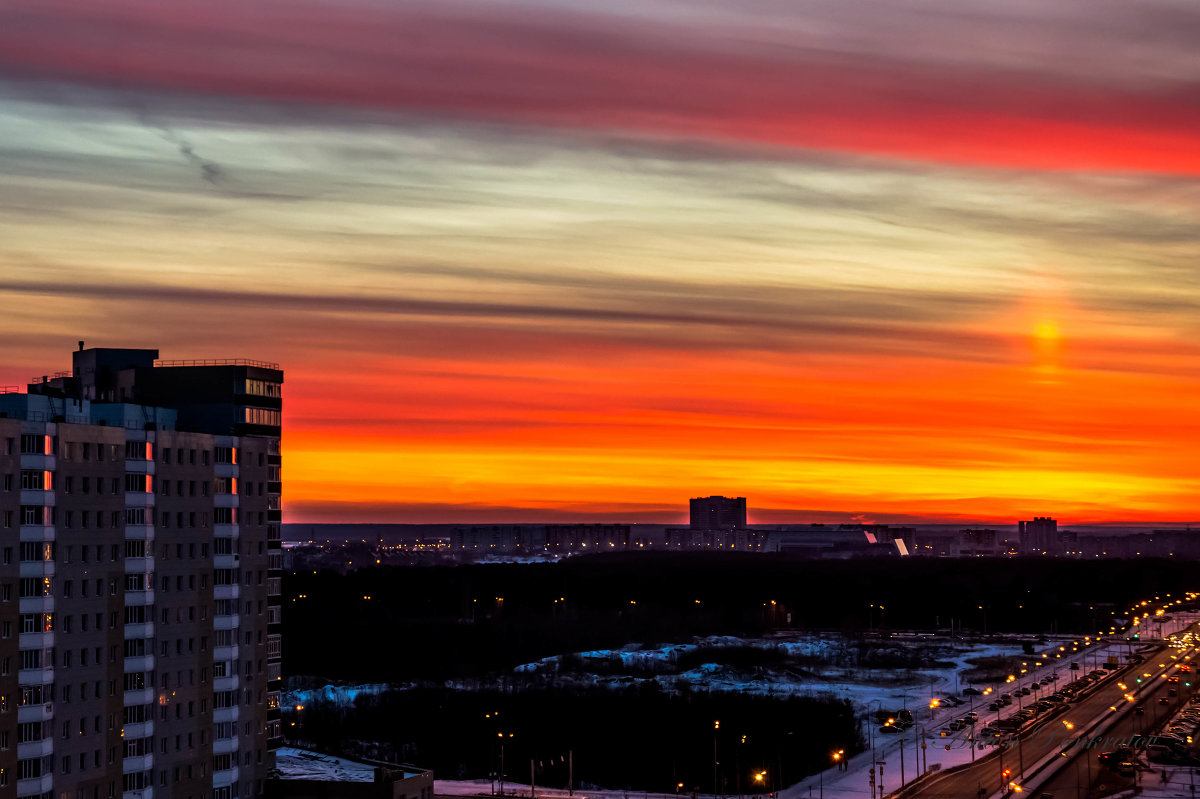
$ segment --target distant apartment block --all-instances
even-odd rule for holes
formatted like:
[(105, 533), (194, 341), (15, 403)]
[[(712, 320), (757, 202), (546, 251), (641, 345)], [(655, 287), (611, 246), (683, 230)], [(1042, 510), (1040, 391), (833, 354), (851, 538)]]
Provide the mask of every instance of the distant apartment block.
[(747, 524), (747, 505), (745, 497), (731, 498), (720, 496), (712, 496), (691, 499), (689, 525), (694, 530), (728, 530), (745, 528)]
[(627, 524), (516, 524), (512, 525), (468, 525), (456, 527), (451, 536), (450, 551), (455, 554), (478, 558), (493, 556), (549, 556), (626, 550), (632, 546), (631, 526)]
[(70, 371), (37, 378), (24, 393), (12, 388), (0, 394), (0, 739), (0, 796), (36, 799), (246, 799), (261, 793), (280, 741), (281, 391), (283, 376), (277, 365), (248, 361), (160, 361), (154, 349), (83, 349), (81, 342)]
[(690, 527), (665, 527), (663, 535), (663, 545), (670, 550), (710, 550), (763, 551), (768, 537), (766, 531), (743, 527), (737, 528), (698, 528)]
[(1034, 554), (1061, 555), (1064, 551), (1063, 541), (1059, 535), (1057, 520), (1047, 517), (1036, 517), (1031, 521), (1019, 521), (1018, 526), (1018, 535), (1019, 543), (1022, 554)]

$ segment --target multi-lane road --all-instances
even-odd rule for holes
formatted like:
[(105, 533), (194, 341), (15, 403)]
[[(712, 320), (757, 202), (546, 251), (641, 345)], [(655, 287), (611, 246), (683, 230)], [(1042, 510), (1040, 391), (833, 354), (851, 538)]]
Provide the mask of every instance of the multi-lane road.
[[(1033, 774), (1033, 766), (1053, 752), (1062, 761), (1042, 770), (1037, 776), (1038, 783), (1044, 781), (1033, 795), (1048, 793), (1059, 799), (1070, 799), (1087, 795), (1085, 789), (1102, 781), (1111, 786), (1129, 781), (1100, 766), (1097, 756), (1100, 751), (1113, 749), (1117, 740), (1153, 730), (1189, 698), (1193, 689), (1169, 685), (1166, 676), (1176, 673), (1178, 663), (1195, 657), (1195, 653), (1181, 654), (1165, 644), (1147, 654), (1144, 662), (1126, 666), (1087, 691), (1085, 697), (1044, 715), (1005, 747), (990, 748), (988, 754), (972, 765), (944, 776), (932, 778), (917, 790), (905, 794), (923, 799), (968, 799), (972, 797), (994, 796), (1012, 782), (1022, 786)], [(1091, 739), (1100, 734), (1101, 742), (1091, 749), (1076, 744), (1081, 735)], [(1169, 697), (1169, 704), (1159, 704), (1159, 697), (1167, 697), (1169, 687), (1178, 687), (1177, 696)], [(1133, 712), (1136, 706), (1144, 707), (1144, 716)], [(1135, 693), (1134, 702), (1124, 698), (1127, 693)], [(1006, 778), (1004, 770), (1012, 770)]]

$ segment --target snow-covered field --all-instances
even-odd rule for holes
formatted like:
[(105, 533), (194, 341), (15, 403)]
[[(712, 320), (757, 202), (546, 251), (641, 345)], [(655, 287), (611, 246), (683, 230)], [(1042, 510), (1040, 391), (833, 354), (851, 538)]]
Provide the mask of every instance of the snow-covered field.
[[(962, 696), (964, 674), (985, 658), (1014, 655), (1029, 664), (1028, 672), (1008, 687), (998, 687), (996, 693), (1020, 688), (1056, 669), (1063, 683), (1073, 678), (1069, 663), (1079, 662), (1082, 673), (1100, 667), (1108, 655), (1124, 656), (1127, 644), (1074, 647), (1069, 638), (1038, 642), (1037, 653), (1051, 662), (1035, 670), (1032, 656), (1022, 656), (1022, 645), (1030, 636), (997, 636), (976, 640), (911, 636), (885, 639), (851, 639), (831, 634), (796, 634), (764, 638), (710, 637), (651, 647), (633, 644), (617, 649), (558, 655), (517, 666), (511, 673), (469, 682), (446, 681), (442, 686), (463, 691), (547, 685), (621, 689), (653, 681), (666, 693), (728, 692), (746, 695), (789, 697), (821, 697), (850, 701), (863, 722), (863, 742), (874, 741), (876, 752), (865, 751), (849, 761), (849, 771), (812, 776), (780, 792), (782, 799), (798, 799), (821, 786), (833, 796), (868, 796), (868, 771), (874, 759), (886, 759), (885, 784), (889, 790), (899, 786), (900, 736), (879, 734), (868, 718), (873, 710), (912, 709), (916, 726), (904, 736), (907, 781), (916, 775), (915, 759), (920, 755), (922, 768), (943, 769), (968, 761), (974, 756), (962, 732), (943, 739), (939, 732), (948, 722), (973, 709), (990, 718), (995, 713), (984, 710), (991, 698)], [(414, 684), (371, 684), (285, 692), (285, 707), (324, 701), (347, 707), (362, 696), (415, 688)], [(491, 793), (488, 782), (438, 780), (437, 793)], [(932, 699), (958, 694), (967, 703), (959, 707), (930, 707)], [(870, 664), (880, 657), (908, 663), (908, 667), (891, 669)], [(575, 795), (618, 794), (623, 793), (590, 791)], [(1016, 703), (1001, 712), (1006, 716), (1018, 709)], [(538, 790), (538, 796), (557, 794)]]
[[(854, 664), (861, 659), (863, 642), (853, 642), (836, 635), (796, 635), (758, 639), (725, 636), (700, 638), (684, 643), (653, 647), (631, 644), (619, 649), (590, 651), (549, 657), (513, 668), (512, 673), (482, 680), (446, 681), (444, 687), (466, 691), (500, 687), (515, 688), (524, 684), (611, 688), (618, 691), (640, 683), (655, 682), (666, 693), (728, 692), (764, 696), (808, 696), (850, 700), (859, 706), (880, 699), (885, 707), (927, 704), (930, 697), (956, 691), (956, 677), (982, 657), (1021, 654), (1020, 639), (996, 638), (984, 642), (942, 639), (876, 639), (864, 643), (869, 653), (908, 660), (910, 669)], [(284, 692), (284, 706), (325, 702), (348, 708), (361, 696), (418, 687), (415, 683), (395, 684), (380, 683), (361, 685), (334, 685)], [(763, 651), (763, 665), (743, 666), (725, 662), (725, 652)], [(681, 668), (681, 658), (689, 665)]]

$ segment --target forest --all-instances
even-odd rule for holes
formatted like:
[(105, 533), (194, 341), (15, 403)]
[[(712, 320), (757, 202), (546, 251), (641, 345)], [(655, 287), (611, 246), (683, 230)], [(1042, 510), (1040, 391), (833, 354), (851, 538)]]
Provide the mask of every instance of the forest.
[(648, 645), (686, 641), (691, 636), (721, 634), (760, 636), (774, 629), (833, 631), (852, 636), (885, 631), (940, 631), (972, 635), (997, 632), (1087, 634), (1106, 629), (1134, 601), (1196, 588), (1195, 567), (1192, 562), (1158, 559), (1080, 561), (1042, 558), (801, 560), (754, 554), (635, 553), (576, 557), (553, 563), (368, 568), (345, 574), (327, 571), (288, 574), (284, 581), (284, 674), (345, 682), (460, 679), (501, 672), (546, 656), (641, 642)]

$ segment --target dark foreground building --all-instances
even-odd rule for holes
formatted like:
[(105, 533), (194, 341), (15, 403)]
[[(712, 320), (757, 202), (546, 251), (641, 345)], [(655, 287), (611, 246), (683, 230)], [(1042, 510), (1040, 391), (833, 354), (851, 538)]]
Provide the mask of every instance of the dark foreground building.
[(12, 388), (0, 393), (0, 765), (0, 799), (239, 799), (260, 794), (282, 735), (279, 728), (281, 531), (280, 422), (282, 373), (277, 365), (250, 361), (160, 361), (154, 349), (84, 349), (81, 342), (70, 371), (37, 378), (24, 394)]

